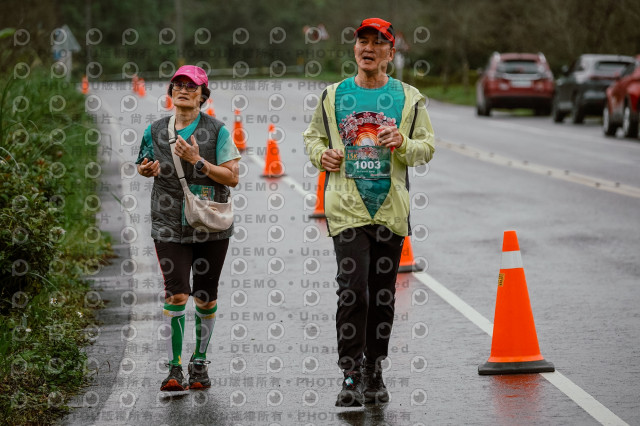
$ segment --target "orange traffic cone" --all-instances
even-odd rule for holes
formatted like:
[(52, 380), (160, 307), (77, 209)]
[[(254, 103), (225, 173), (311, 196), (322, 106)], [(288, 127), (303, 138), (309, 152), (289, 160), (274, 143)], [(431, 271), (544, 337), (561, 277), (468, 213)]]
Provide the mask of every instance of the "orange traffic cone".
[(144, 97), (146, 94), (146, 90), (145, 83), (144, 79), (140, 78), (138, 81), (137, 85), (138, 91), (137, 89), (137, 93), (140, 97)]
[(414, 257), (411, 243), (410, 236), (406, 236), (403, 244), (403, 248), (401, 254), (401, 258), (399, 266), (398, 272), (402, 273), (407, 272), (416, 272), (424, 269), (414, 262)]
[(138, 77), (136, 73), (132, 78), (132, 91), (137, 94), (139, 90), (138, 87), (139, 78)]
[(233, 140), (238, 150), (242, 152), (246, 150), (246, 134), (243, 128), (242, 122), (242, 118), (238, 109), (235, 109), (233, 137)]
[(167, 109), (171, 109), (173, 108), (173, 104), (171, 96), (165, 95), (165, 108)]
[(275, 130), (275, 126), (272, 124), (270, 124), (268, 129), (269, 133), (267, 144), (267, 148), (264, 171), (261, 177), (271, 177), (269, 178), (281, 177), (285, 175), (284, 168), (283, 164), (280, 159), (279, 148), (277, 142), (272, 138), (272, 134)]
[(535, 373), (555, 371), (553, 364), (545, 360), (540, 352), (533, 316), (531, 308), (517, 236), (515, 231), (504, 231), (501, 267), (499, 275), (493, 331), (491, 353), (487, 362), (477, 368), (480, 375)]
[(320, 172), (318, 179), (318, 183), (316, 203), (314, 211), (309, 217), (312, 218), (316, 218), (321, 219), (326, 218), (324, 211), (324, 190), (326, 178), (326, 172)]
[(82, 79), (82, 93), (86, 95), (87, 94), (89, 93), (89, 84), (88, 79), (86, 75), (84, 75)]
[(207, 101), (208, 107), (206, 111), (206, 114), (210, 116), (215, 117), (215, 113), (214, 109), (212, 105), (212, 100), (210, 97)]

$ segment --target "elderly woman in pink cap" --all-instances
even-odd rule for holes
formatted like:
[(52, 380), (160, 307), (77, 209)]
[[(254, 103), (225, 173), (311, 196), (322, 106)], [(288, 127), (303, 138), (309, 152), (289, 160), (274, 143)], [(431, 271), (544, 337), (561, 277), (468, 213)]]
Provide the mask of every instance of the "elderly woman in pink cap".
[[(233, 230), (233, 224), (226, 230), (212, 232), (193, 228), (185, 219), (183, 211), (184, 192), (180, 182), (169, 142), (169, 125), (175, 120), (175, 153), (178, 157), (189, 189), (200, 197), (223, 203), (227, 202), (230, 195), (230, 188), (238, 184), (238, 164), (240, 155), (227, 129), (222, 122), (201, 112), (200, 108), (210, 96), (207, 73), (201, 68), (190, 64), (179, 68), (171, 80), (168, 91), (175, 106), (175, 118), (166, 117), (154, 122), (145, 129), (136, 165), (141, 176), (154, 178), (151, 200), (152, 235), (164, 279), (165, 293), (164, 317), (168, 344), (169, 375), (161, 384), (161, 391), (177, 391), (211, 387), (207, 369), (206, 353), (216, 319), (218, 282)], [(185, 321), (185, 307), (190, 294), (194, 297), (196, 308), (195, 317), (196, 345), (188, 365), (189, 380), (187, 385), (182, 368), (182, 344)], [(191, 272), (193, 276), (193, 289), (190, 285)]]

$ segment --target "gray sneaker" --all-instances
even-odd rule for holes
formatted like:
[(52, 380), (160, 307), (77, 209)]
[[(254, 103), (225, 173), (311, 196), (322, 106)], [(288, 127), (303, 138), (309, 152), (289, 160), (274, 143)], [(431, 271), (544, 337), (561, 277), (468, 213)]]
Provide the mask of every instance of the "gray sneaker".
[(189, 389), (205, 389), (210, 387), (211, 383), (210, 379), (208, 375), (208, 369), (207, 365), (211, 363), (209, 361), (198, 359), (194, 360), (192, 355), (188, 365), (189, 381)]
[(160, 391), (183, 391), (187, 388), (185, 382), (183, 373), (182, 366), (169, 365), (170, 367), (170, 371), (168, 376), (162, 383)]

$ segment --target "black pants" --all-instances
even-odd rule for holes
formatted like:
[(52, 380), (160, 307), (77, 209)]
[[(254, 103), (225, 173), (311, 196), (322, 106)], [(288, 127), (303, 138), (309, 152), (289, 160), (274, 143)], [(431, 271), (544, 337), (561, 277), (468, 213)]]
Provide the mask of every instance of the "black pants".
[[(154, 240), (156, 251), (164, 279), (165, 289), (165, 299), (175, 294), (190, 294), (205, 302), (211, 302), (217, 300), (219, 280), (229, 244), (229, 238), (220, 240), (199, 243), (183, 244)], [(190, 286), (190, 273), (193, 269), (193, 291)]]
[(386, 227), (379, 225), (369, 225), (361, 227), (350, 228), (333, 237), (338, 267), (337, 281), (339, 286), (337, 292), (338, 298), (336, 323), (339, 359), (338, 363), (341, 369), (351, 371), (362, 365), (364, 355), (368, 363), (379, 362), (386, 358), (393, 322), (395, 298), (395, 286), (404, 237), (394, 234)]

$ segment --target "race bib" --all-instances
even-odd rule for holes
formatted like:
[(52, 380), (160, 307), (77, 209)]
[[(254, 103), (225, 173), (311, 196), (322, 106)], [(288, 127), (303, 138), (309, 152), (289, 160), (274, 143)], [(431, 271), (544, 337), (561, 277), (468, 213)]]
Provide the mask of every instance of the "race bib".
[(390, 148), (383, 146), (356, 146), (350, 145), (345, 147), (345, 173), (347, 178), (364, 179), (368, 179), (389, 178), (391, 167), (391, 153)]

